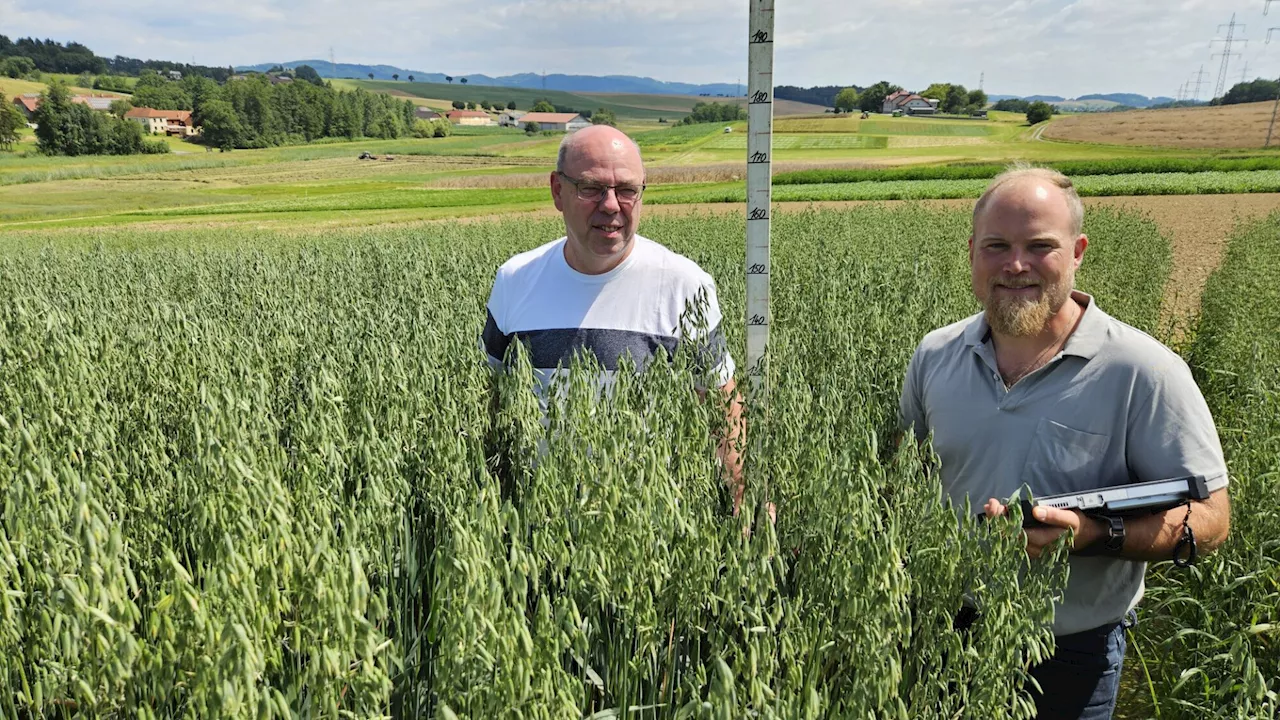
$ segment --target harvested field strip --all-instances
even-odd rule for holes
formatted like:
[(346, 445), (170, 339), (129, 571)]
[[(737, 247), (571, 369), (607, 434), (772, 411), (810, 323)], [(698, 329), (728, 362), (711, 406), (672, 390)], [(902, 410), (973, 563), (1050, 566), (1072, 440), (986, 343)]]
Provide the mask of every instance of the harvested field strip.
[(1263, 148), (1274, 107), (1272, 101), (1216, 107), (1130, 111), (1111, 113), (1094, 113), (1056, 118), (1045, 127), (1043, 138), (1088, 143), (1186, 148)]

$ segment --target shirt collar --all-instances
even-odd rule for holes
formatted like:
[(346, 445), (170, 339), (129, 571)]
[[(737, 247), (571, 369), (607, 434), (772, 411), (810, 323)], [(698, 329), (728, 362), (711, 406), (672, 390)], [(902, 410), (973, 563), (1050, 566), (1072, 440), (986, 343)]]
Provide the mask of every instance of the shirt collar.
[(1096, 356), (1101, 349), (1108, 333), (1108, 315), (1100, 309), (1092, 296), (1079, 291), (1072, 291), (1072, 299), (1084, 306), (1084, 312), (1075, 330), (1068, 339), (1062, 351), (1063, 355), (1073, 355), (1089, 360)]
[[(1106, 339), (1108, 315), (1100, 309), (1092, 296), (1074, 289), (1071, 294), (1071, 299), (1083, 306), (1084, 312), (1075, 330), (1068, 339), (1062, 351), (1063, 355), (1074, 355), (1088, 360), (1096, 356)], [(966, 346), (975, 347), (985, 345), (990, 337), (990, 328), (984, 313), (979, 313), (971, 324), (966, 329), (964, 335)]]

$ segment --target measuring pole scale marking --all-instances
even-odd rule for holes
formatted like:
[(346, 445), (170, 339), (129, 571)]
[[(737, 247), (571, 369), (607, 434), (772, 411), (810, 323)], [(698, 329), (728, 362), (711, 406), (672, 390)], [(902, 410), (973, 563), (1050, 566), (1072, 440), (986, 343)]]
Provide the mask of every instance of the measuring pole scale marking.
[(748, 108), (746, 270), (746, 323), (747, 367), (751, 393), (758, 408), (764, 410), (767, 406), (768, 385), (766, 352), (772, 315), (770, 307), (771, 160), (772, 152), (774, 33), (774, 0), (749, 0), (748, 57)]

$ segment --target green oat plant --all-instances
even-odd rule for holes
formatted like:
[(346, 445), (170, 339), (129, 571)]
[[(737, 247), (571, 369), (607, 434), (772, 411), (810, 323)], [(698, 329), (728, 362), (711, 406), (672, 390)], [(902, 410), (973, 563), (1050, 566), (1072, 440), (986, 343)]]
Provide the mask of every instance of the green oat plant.
[(1189, 359), (1218, 423), (1231, 478), (1232, 516), (1230, 539), (1218, 552), (1186, 572), (1166, 568), (1151, 579), (1142, 622), (1137, 629), (1137, 646), (1148, 691), (1146, 714), (1163, 718), (1274, 718), (1280, 711), (1280, 507), (1280, 332), (1280, 214), (1239, 230), (1230, 241), (1223, 264), (1210, 278), (1202, 302), (1202, 311)]
[[(215, 229), (184, 233), (97, 232), (10, 234), (0, 259), (0, 712), (9, 717), (91, 718), (316, 717), (630, 718), (1031, 717), (1026, 668), (1051, 651), (1051, 604), (1065, 580), (1062, 559), (1030, 563), (1021, 550), (1016, 521), (976, 524), (969, 509), (946, 505), (928, 448), (894, 443), (898, 387), (912, 350), (925, 332), (974, 312), (965, 259), (965, 212), (874, 208), (776, 215), (770, 405), (748, 407), (747, 504), (732, 518), (714, 448), (724, 429), (720, 399), (699, 400), (698, 355), (688, 346), (600, 393), (592, 358), (578, 358), (544, 404), (518, 343), (507, 371), (494, 375), (478, 346), (488, 288), (499, 263), (562, 232), (557, 221), (538, 219), (353, 231), (323, 236)], [(1091, 213), (1091, 251), (1080, 281), (1106, 309), (1150, 331), (1156, 327), (1170, 249), (1153, 224), (1132, 214)], [(744, 220), (693, 215), (650, 219), (641, 231), (700, 262), (718, 281), (729, 348), (742, 359)], [(968, 596), (984, 613), (968, 634), (954, 631), (951, 620)], [(776, 527), (759, 512), (766, 499), (780, 509)]]

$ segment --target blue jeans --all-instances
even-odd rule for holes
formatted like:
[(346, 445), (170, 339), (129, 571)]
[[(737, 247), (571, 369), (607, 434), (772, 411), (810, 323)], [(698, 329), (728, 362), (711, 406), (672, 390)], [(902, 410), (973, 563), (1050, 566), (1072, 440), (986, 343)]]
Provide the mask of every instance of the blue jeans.
[(1125, 621), (1074, 634), (1057, 637), (1055, 653), (1050, 659), (1032, 668), (1031, 673), (1042, 689), (1042, 693), (1029, 686), (1038, 710), (1037, 720), (1110, 720), (1115, 706), (1126, 647), (1125, 630), (1136, 622), (1136, 615), (1132, 613)]

